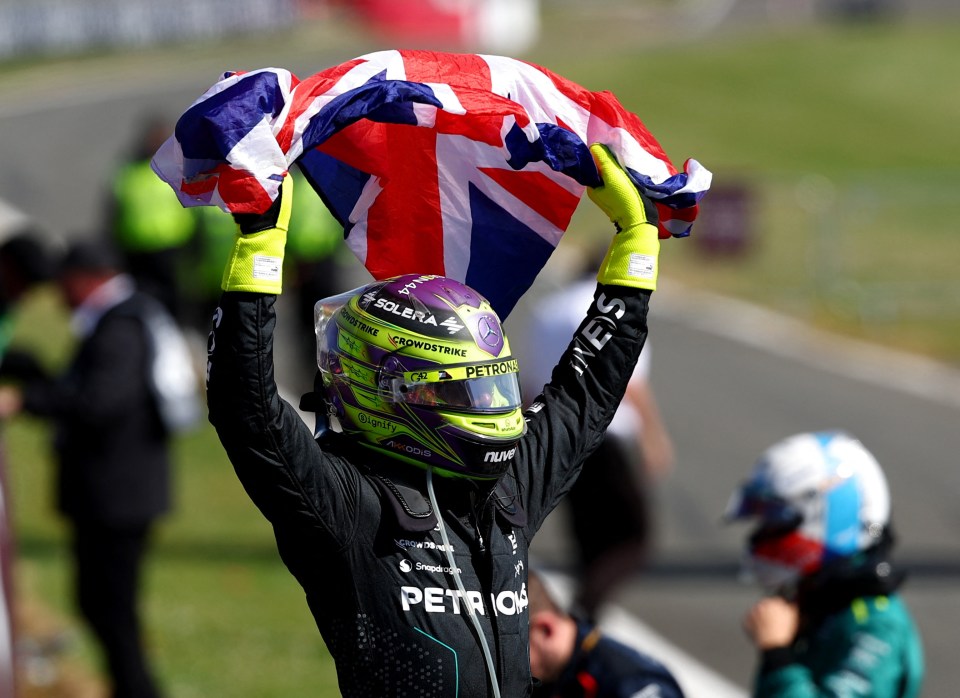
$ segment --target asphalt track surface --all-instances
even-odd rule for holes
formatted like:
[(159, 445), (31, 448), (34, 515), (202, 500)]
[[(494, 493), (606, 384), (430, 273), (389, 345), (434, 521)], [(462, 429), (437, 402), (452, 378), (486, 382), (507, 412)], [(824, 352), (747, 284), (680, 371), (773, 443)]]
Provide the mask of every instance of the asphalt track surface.
[[(739, 630), (740, 617), (757, 595), (736, 578), (742, 530), (721, 526), (718, 520), (732, 489), (764, 447), (790, 433), (841, 426), (861, 438), (884, 465), (892, 487), (900, 560), (913, 571), (904, 592), (924, 635), (928, 664), (927, 696), (960, 696), (960, 662), (955, 661), (960, 617), (960, 510), (956, 504), (960, 487), (960, 379), (955, 371), (925, 361), (835, 340), (741, 304), (733, 304), (671, 285), (668, 275), (654, 299), (650, 330), (654, 349), (653, 382), (677, 446), (678, 466), (670, 478), (656, 489), (659, 530), (657, 553), (650, 567), (622, 592), (610, 617), (642, 643), (669, 641), (648, 650), (669, 659), (683, 682), (685, 671), (715, 673), (730, 683), (712, 690), (689, 691), (693, 698), (736, 694), (725, 689), (748, 686), (755, 656)], [(349, 54), (317, 53), (311, 61), (277, 54), (223, 56), (158, 63), (149, 57), (86, 63), (75, 71), (39, 68), (15, 79), (0, 76), (0, 196), (62, 236), (93, 231), (107, 174), (130, 141), (137, 118), (151, 109), (177, 116), (226, 69), (280, 65), (306, 74), (368, 50), (356, 46)], [(571, 561), (559, 511), (534, 543), (534, 559), (552, 570), (565, 571)], [(662, 265), (669, 275), (668, 247)]]
[[(754, 656), (740, 629), (740, 619), (757, 594), (736, 578), (743, 528), (720, 525), (719, 519), (734, 485), (746, 474), (760, 450), (784, 436), (801, 431), (841, 427), (858, 436), (883, 463), (892, 489), (894, 520), (899, 539), (896, 558), (911, 571), (903, 592), (923, 633), (929, 674), (924, 696), (959, 696), (960, 671), (955, 660), (960, 603), (960, 545), (954, 532), (959, 518), (956, 502), (960, 484), (957, 462), (960, 372), (914, 357), (827, 336), (750, 306), (680, 289), (665, 281), (653, 300), (650, 327), (653, 384), (677, 447), (676, 472), (656, 489), (659, 532), (657, 552), (653, 564), (621, 593), (618, 603), (675, 646), (741, 687), (750, 685)], [(544, 563), (564, 570), (570, 558), (565, 537), (544, 530), (531, 551)], [(561, 509), (547, 523), (562, 533)]]

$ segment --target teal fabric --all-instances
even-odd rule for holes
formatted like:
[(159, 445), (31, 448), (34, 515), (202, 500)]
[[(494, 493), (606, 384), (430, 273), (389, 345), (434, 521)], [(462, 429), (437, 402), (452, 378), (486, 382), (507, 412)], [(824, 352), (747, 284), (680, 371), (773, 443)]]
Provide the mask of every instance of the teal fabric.
[(767, 672), (761, 671), (756, 679), (754, 695), (758, 698), (804, 698), (823, 697), (864, 698), (913, 698), (919, 696), (924, 672), (924, 661), (920, 636), (908, 610), (899, 595), (860, 597), (845, 609), (828, 617), (811, 631), (800, 637), (793, 647), (795, 661)]

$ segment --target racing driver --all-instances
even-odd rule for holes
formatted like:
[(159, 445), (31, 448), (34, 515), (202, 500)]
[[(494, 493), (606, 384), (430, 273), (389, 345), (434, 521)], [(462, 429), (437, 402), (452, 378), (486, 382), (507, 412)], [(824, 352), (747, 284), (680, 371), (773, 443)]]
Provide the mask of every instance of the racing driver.
[(319, 426), (312, 431), (278, 394), (273, 367), (274, 306), (281, 289), (280, 270), (292, 198), (291, 177), (285, 176), (279, 198), (266, 214), (237, 216), (239, 233), (223, 278), (223, 294), (210, 337), (208, 375), (209, 416), (246, 491), (274, 527), (279, 553), (303, 589), (322, 636), (335, 661), (340, 689), (347, 698), (396, 696), (465, 698), (530, 696), (533, 685), (528, 659), (527, 552), (533, 535), (575, 480), (583, 459), (597, 446), (622, 396), (646, 337), (648, 300), (656, 285), (659, 246), (656, 210), (604, 146), (590, 146), (604, 184), (587, 193), (619, 229), (600, 268), (596, 293), (583, 321), (542, 394), (522, 413), (516, 364), (498, 318), (486, 300), (470, 288), (449, 278), (412, 274), (374, 283), (316, 304), (318, 372), (314, 406)]

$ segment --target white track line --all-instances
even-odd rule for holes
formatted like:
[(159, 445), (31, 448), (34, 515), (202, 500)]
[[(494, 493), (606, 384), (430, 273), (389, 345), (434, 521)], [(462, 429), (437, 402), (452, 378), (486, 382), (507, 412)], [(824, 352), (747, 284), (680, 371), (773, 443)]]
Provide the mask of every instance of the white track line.
[(651, 306), (651, 316), (662, 315), (700, 330), (735, 341), (827, 371), (873, 384), (895, 389), (954, 408), (960, 408), (960, 371), (944, 363), (925, 357), (838, 335), (814, 328), (804, 322), (746, 302), (684, 287), (677, 282), (669, 280), (661, 285)]

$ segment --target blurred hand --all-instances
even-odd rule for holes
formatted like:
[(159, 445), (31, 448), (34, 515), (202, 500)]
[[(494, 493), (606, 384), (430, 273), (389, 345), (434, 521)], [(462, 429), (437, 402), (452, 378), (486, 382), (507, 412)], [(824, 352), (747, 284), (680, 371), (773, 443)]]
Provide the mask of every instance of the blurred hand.
[(762, 651), (791, 645), (795, 638), (799, 627), (799, 610), (796, 604), (779, 597), (769, 597), (761, 600), (748, 611), (743, 622), (743, 628), (750, 639), (757, 649)]
[(674, 445), (662, 416), (651, 385), (646, 378), (634, 378), (629, 382), (624, 398), (625, 405), (633, 408), (637, 415), (636, 430), (637, 446), (642, 456), (641, 460), (645, 476), (652, 479), (663, 479), (672, 471), (675, 461)]
[(7, 419), (19, 413), (22, 409), (23, 400), (21, 392), (17, 387), (9, 386), (0, 386), (0, 419)]
[(672, 441), (664, 429), (645, 429), (640, 435), (640, 445), (643, 455), (643, 460), (647, 475), (656, 479), (666, 478), (671, 472), (675, 463), (675, 453)]

